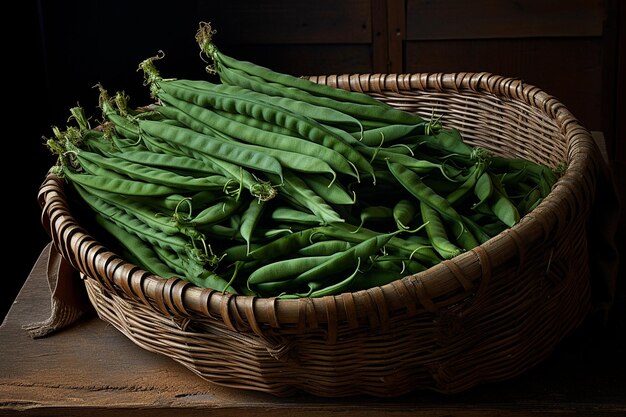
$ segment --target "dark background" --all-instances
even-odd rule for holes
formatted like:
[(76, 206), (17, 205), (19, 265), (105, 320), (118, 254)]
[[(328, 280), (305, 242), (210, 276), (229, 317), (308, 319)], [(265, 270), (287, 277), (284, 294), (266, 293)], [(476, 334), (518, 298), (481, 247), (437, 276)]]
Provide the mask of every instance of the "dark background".
[[(65, 126), (70, 107), (80, 104), (97, 120), (97, 92), (92, 86), (100, 81), (109, 91), (124, 90), (131, 96), (131, 105), (141, 105), (150, 100), (141, 75), (136, 70), (139, 62), (163, 49), (167, 57), (158, 64), (162, 74), (185, 78), (206, 77), (194, 36), (199, 21), (211, 21), (217, 29), (216, 41), (224, 52), (296, 75), (305, 74), (484, 71), (520, 78), (559, 98), (586, 128), (604, 133), (609, 157), (623, 195), (626, 158), (625, 97), (626, 70), (625, 4), (617, 0), (501, 1), (422, 0), (262, 1), (237, 0), (128, 2), (119, 0), (77, 1), (23, 1), (16, 15), (5, 13), (13, 38), (5, 39), (9, 53), (3, 59), (11, 75), (5, 82), (17, 92), (4, 97), (10, 112), (4, 141), (12, 146), (4, 156), (18, 167), (5, 170), (5, 183), (9, 188), (5, 198), (8, 244), (0, 311), (3, 318), (40, 252), (48, 241), (39, 220), (37, 190), (53, 160), (43, 145), (42, 136), (51, 134), (51, 125)], [(620, 286), (614, 315), (624, 314), (624, 290)], [(624, 221), (617, 235), (624, 236)]]

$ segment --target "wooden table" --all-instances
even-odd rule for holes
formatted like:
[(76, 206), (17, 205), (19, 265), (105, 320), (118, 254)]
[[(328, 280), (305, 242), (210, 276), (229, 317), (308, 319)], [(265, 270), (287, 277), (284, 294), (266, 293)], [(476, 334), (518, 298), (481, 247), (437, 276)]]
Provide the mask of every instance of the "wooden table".
[(371, 398), (367, 397), (332, 399), (303, 395), (287, 398), (277, 398), (261, 393), (222, 388), (203, 380), (168, 358), (145, 351), (133, 344), (114, 328), (94, 316), (88, 317), (58, 334), (42, 339), (31, 339), (22, 326), (32, 322), (47, 319), (50, 306), (50, 294), (46, 280), (47, 251), (43, 251), (0, 329), (0, 415), (51, 416), (117, 416), (127, 414), (138, 416), (254, 416), (258, 415), (287, 416), (444, 416), (517, 416), (530, 415), (553, 416), (591, 416), (626, 415), (626, 353), (614, 338), (608, 336), (591, 320), (564, 342), (548, 361), (513, 380), (502, 383), (482, 386), (458, 395), (443, 395), (431, 392), (420, 392), (392, 399)]

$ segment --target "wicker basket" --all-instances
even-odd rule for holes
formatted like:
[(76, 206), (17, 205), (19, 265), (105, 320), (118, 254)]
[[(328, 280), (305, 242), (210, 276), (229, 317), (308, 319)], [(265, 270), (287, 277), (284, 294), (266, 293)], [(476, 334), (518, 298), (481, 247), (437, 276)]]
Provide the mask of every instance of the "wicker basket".
[(322, 396), (344, 396), (362, 394), (393, 397), (419, 388), (451, 393), (462, 391), (481, 383), (502, 380), (518, 375), (547, 357), (560, 340), (582, 322), (590, 307), (589, 269), (586, 228), (595, 189), (599, 153), (590, 135), (558, 100), (518, 80), (485, 73), (460, 73), (456, 74), (349, 75), (309, 78), (316, 82), (366, 92), (397, 107), (426, 116), (439, 115), (444, 126), (459, 128), (467, 141), (504, 156), (521, 157), (553, 166), (566, 161), (567, 169), (547, 198), (518, 224), (480, 246), (428, 270), (381, 287), (315, 299), (279, 299), (236, 296), (199, 288), (180, 280), (158, 278), (129, 263), (96, 241), (76, 220), (68, 206), (63, 181), (50, 173), (40, 190), (43, 220), (62, 256), (81, 272), (89, 297), (99, 315), (142, 348), (168, 356), (207, 380), (225, 386), (262, 391), (281, 396), (303, 391)]

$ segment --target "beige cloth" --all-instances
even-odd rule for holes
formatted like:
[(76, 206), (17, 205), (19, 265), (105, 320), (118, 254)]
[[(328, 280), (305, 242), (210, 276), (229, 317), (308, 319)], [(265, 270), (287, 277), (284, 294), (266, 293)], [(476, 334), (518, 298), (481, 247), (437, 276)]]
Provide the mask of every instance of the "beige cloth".
[(80, 280), (78, 272), (62, 257), (52, 242), (43, 250), (48, 252), (47, 271), (47, 277), (51, 295), (51, 309), (50, 316), (46, 321), (32, 323), (24, 326), (24, 330), (28, 330), (31, 337), (36, 338), (44, 337), (65, 328), (79, 320), (84, 314), (93, 310), (89, 302), (84, 286)]

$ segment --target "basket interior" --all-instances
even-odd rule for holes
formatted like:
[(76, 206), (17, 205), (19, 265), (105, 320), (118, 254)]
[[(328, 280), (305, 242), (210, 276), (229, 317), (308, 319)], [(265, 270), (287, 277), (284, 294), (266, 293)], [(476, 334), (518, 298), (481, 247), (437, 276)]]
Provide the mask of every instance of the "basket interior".
[(427, 119), (440, 119), (443, 126), (460, 130), (465, 141), (475, 146), (480, 146), (498, 155), (505, 157), (526, 159), (553, 167), (567, 160), (567, 144), (556, 120), (538, 109), (516, 100), (483, 92), (465, 91), (461, 93), (424, 90), (405, 90), (400, 92), (391, 92), (387, 91), (383, 94), (372, 94), (378, 99), (406, 111), (416, 113)]

